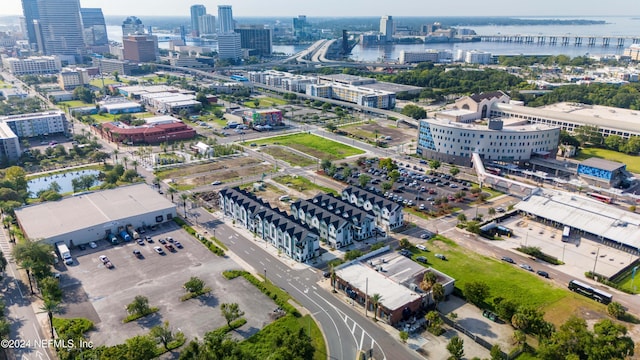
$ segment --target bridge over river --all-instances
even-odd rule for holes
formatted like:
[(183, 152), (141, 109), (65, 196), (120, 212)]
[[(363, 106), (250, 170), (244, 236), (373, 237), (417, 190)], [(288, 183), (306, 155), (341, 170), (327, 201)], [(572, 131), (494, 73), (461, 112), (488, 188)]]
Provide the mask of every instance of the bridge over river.
[(507, 34), (497, 34), (495, 35), (484, 35), (480, 36), (482, 42), (488, 42), (519, 43), (524, 44), (550, 45), (569, 46), (584, 46), (593, 47), (597, 46), (606, 47), (624, 47), (630, 44), (640, 44), (640, 36), (604, 36), (572, 35), (568, 34), (562, 35), (543, 35)]

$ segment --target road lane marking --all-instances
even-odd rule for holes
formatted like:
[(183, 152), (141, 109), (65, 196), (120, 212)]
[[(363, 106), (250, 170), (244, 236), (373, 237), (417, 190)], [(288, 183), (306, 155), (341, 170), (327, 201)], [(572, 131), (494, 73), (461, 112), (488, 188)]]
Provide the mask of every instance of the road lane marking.
[(281, 275), (276, 273), (276, 276), (280, 277), (278, 278), (283, 278)]
[(258, 262), (263, 266), (266, 265), (261, 261)]

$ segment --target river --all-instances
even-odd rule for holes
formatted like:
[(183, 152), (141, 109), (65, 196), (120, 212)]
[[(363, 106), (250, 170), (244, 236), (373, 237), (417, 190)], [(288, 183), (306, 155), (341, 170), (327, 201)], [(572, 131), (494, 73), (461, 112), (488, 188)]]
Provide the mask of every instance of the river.
[[(614, 46), (604, 47), (598, 45), (591, 47), (585, 45), (581, 46), (542, 45), (509, 43), (475, 42), (471, 43), (409, 44), (364, 47), (359, 44), (353, 48), (351, 58), (357, 61), (397, 61), (402, 50), (409, 51), (423, 51), (427, 49), (449, 50), (455, 53), (458, 50), (477, 50), (489, 52), (495, 55), (557, 55), (564, 54), (572, 57), (587, 55), (622, 54), (625, 49)], [(606, 24), (586, 25), (551, 25), (497, 26), (493, 25), (479, 26), (469, 26), (479, 35), (520, 34), (525, 35), (606, 36), (635, 36), (640, 37), (640, 17), (626, 16), (619, 17), (554, 17), (554, 19), (569, 19), (604, 20)], [(293, 54), (305, 49), (308, 45), (273, 45), (273, 51), (288, 54)], [(108, 32), (110, 40), (121, 41), (121, 30), (119, 26), (108, 26)], [(162, 48), (168, 48), (168, 42), (162, 42), (158, 44)], [(627, 40), (626, 46), (630, 45), (632, 41)], [(217, 47), (215, 43), (207, 46)], [(616, 39), (611, 43), (617, 43)]]

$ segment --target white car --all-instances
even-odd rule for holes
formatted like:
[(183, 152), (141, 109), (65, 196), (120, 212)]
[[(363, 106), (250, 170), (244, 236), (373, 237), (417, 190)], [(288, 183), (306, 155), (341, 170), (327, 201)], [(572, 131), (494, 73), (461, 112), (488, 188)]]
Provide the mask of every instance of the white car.
[(416, 249), (417, 248), (422, 251), (427, 251), (427, 248), (423, 245), (416, 245)]
[(160, 247), (159, 246), (155, 246), (154, 249), (155, 252), (161, 255), (164, 255), (165, 254), (164, 250)]
[(98, 245), (94, 242), (90, 242), (89, 244), (90, 248), (94, 249), (98, 247)]

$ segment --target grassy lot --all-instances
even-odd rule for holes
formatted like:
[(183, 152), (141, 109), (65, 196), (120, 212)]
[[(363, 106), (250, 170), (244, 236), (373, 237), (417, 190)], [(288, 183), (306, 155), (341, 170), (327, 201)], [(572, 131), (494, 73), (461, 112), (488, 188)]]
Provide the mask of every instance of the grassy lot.
[(299, 166), (304, 167), (312, 165), (316, 165), (317, 161), (308, 157), (297, 154), (286, 150), (285, 148), (276, 146), (261, 148), (260, 151), (270, 155), (276, 159), (284, 161), (288, 163), (292, 166)]
[[(640, 279), (636, 280), (632, 279), (632, 273), (630, 270), (626, 275), (626, 276), (616, 282), (621, 288), (621, 289), (625, 289), (632, 292), (632, 293), (637, 294), (639, 293), (638, 290), (640, 287)], [(636, 277), (640, 277), (640, 273), (639, 272), (636, 276)]]
[(300, 192), (317, 190), (326, 193), (330, 193), (338, 196), (338, 192), (332, 189), (314, 184), (311, 180), (299, 176), (295, 177), (288, 175), (283, 176), (272, 179), (277, 182), (288, 186)]
[(640, 173), (640, 157), (626, 154), (612, 150), (596, 148), (585, 148), (580, 150), (579, 154), (576, 157), (577, 160), (584, 160), (591, 157), (595, 157), (618, 162), (623, 163), (627, 165), (627, 170), (637, 174)]
[(146, 76), (141, 78), (137, 81), (142, 82), (151, 82), (155, 84), (159, 84), (167, 82), (166, 81), (166, 79), (158, 76)]
[[(276, 98), (268, 97), (257, 98), (261, 101), (257, 107), (261, 108), (265, 108), (270, 107), (281, 105), (286, 105), (288, 102), (285, 100)], [(243, 105), (252, 108), (256, 108), (256, 106), (253, 100), (244, 103)]]
[(292, 315), (287, 315), (270, 324), (248, 339), (240, 343), (240, 347), (261, 359), (267, 359), (274, 349), (278, 347), (278, 339), (282, 337), (286, 332), (297, 334), (302, 328), (308, 336), (311, 331), (312, 344), (316, 350), (314, 354), (313, 360), (321, 360), (326, 358), (325, 346), (322, 334), (316, 323), (311, 318), (309, 314), (298, 318)]
[(86, 103), (85, 102), (78, 100), (74, 100), (70, 101), (60, 102), (57, 104), (59, 108), (61, 104), (65, 104), (68, 105), (69, 108), (82, 107), (94, 106), (96, 104)]
[(290, 147), (320, 159), (339, 160), (347, 157), (365, 153), (362, 150), (340, 143), (314, 135), (305, 133), (299, 133), (254, 141), (258, 144), (278, 144)]
[[(100, 88), (101, 88), (103, 84), (103, 80), (99, 78), (94, 79), (90, 80), (90, 85)], [(113, 79), (106, 77), (104, 79), (104, 85), (107, 86), (113, 84), (121, 83), (125, 81), (118, 82)]]
[[(514, 265), (492, 258), (484, 256), (460, 247), (452, 241), (437, 235), (428, 245), (430, 252), (424, 252), (414, 249), (414, 256), (425, 256), (434, 268), (443, 272), (456, 279), (456, 287), (464, 290), (465, 284), (471, 281), (481, 281), (487, 283), (490, 289), (490, 297), (487, 302), (491, 304), (491, 299), (498, 297), (513, 300), (520, 304), (541, 309), (547, 313), (546, 319), (557, 325), (561, 324), (572, 314), (580, 316), (580, 312), (587, 309), (606, 313), (605, 307), (586, 298), (554, 286), (549, 282), (532, 273), (525, 271)], [(449, 261), (443, 261), (432, 256), (435, 252), (445, 254)]]

